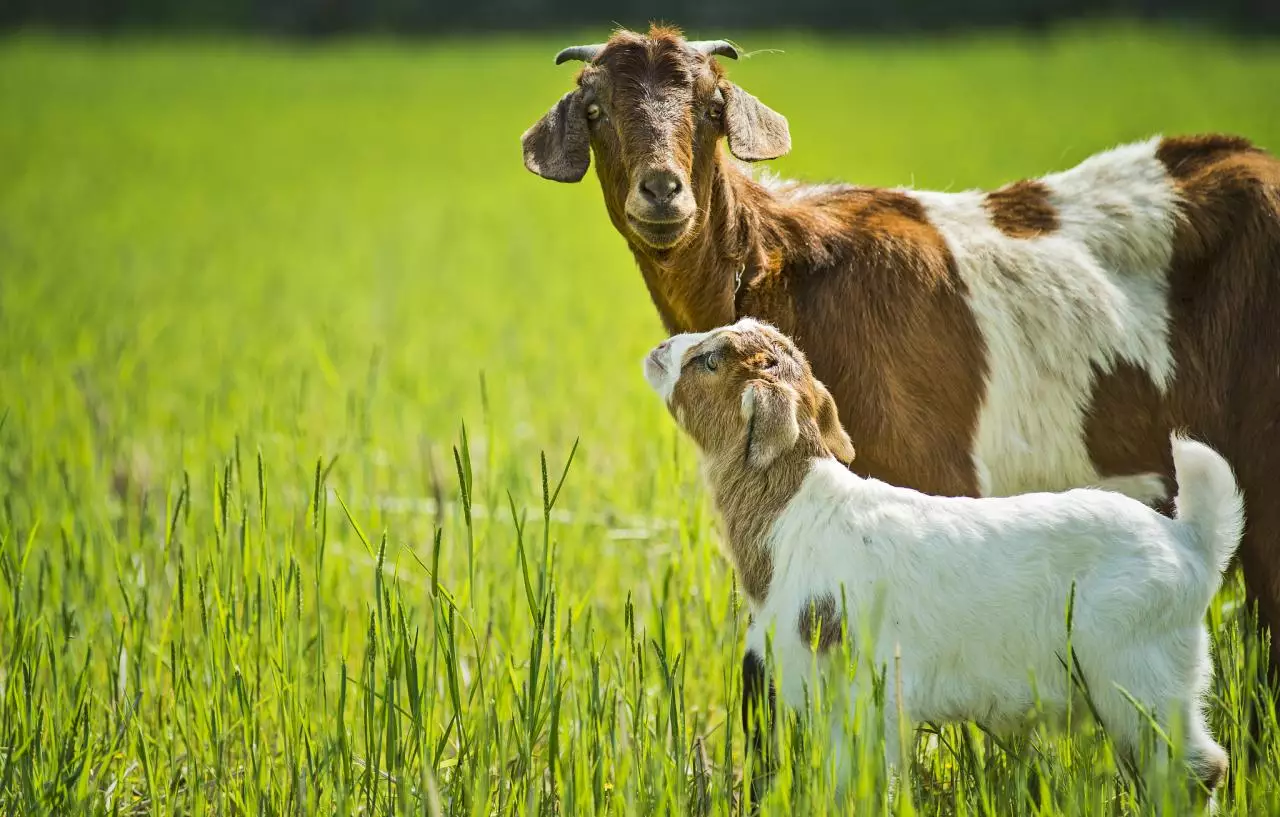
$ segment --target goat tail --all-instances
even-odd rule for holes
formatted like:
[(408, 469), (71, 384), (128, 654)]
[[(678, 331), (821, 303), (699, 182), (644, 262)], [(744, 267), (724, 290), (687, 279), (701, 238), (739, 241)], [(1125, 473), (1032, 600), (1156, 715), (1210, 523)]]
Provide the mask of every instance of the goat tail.
[(1208, 567), (1216, 569), (1216, 577), (1219, 581), (1238, 547), (1244, 526), (1244, 504), (1232, 469), (1223, 457), (1207, 445), (1190, 439), (1176, 432), (1170, 438), (1178, 491), (1175, 501), (1176, 518), (1191, 528)]

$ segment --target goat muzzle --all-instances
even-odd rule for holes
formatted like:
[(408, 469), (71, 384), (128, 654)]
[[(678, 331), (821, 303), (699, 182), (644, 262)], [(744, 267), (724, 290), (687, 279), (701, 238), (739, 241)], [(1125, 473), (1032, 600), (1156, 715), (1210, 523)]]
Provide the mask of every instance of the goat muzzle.
[(626, 202), (626, 216), (632, 231), (647, 245), (656, 249), (669, 249), (683, 238), (696, 212), (696, 204), (683, 175), (671, 167), (654, 167), (637, 174)]

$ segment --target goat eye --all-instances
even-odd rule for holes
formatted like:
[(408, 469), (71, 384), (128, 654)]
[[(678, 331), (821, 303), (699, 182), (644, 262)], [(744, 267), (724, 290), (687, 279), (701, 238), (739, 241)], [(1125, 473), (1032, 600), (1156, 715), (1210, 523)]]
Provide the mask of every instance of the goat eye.
[(709, 371), (713, 372), (717, 370), (719, 363), (719, 356), (715, 353), (708, 353), (703, 356), (703, 366)]
[(601, 114), (601, 107), (596, 103), (591, 103), (586, 106), (586, 115), (589, 120), (597, 120)]

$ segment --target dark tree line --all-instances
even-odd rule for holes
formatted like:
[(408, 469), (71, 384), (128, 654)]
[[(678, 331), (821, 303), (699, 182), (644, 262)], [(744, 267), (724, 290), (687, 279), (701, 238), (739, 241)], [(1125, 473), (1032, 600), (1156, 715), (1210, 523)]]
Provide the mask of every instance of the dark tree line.
[(654, 19), (674, 21), (691, 30), (782, 27), (871, 32), (944, 30), (991, 26), (1040, 28), (1059, 22), (1085, 18), (1116, 17), (1209, 23), (1248, 32), (1280, 31), (1280, 0), (130, 0), (0, 0), (0, 27), (36, 25), (94, 31), (141, 29), (210, 29), (255, 31), (289, 36), (314, 37), (351, 32), (389, 32), (416, 35), (492, 30), (528, 30), (575, 27), (608, 29), (615, 20), (637, 28)]

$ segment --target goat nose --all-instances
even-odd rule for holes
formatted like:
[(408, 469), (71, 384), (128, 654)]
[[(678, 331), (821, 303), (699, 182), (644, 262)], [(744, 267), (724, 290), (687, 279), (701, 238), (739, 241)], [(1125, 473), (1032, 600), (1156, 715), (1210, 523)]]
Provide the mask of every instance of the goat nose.
[(648, 200), (655, 204), (665, 204), (673, 199), (680, 191), (682, 186), (680, 180), (675, 174), (668, 171), (656, 171), (648, 174), (643, 178), (640, 184), (641, 191)]

